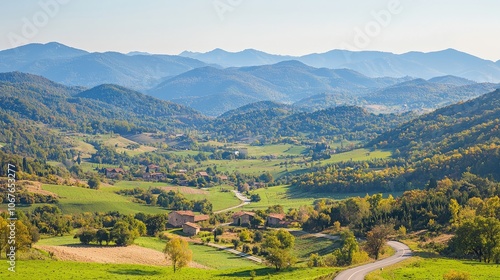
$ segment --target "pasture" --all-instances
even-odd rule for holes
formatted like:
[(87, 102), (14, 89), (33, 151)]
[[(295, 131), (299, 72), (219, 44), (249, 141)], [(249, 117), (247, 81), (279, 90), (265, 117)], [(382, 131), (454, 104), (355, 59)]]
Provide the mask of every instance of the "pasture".
[(115, 193), (102, 190), (95, 190), (71, 186), (49, 185), (43, 185), (41, 189), (56, 193), (59, 197), (59, 201), (57, 204), (61, 209), (63, 213), (69, 214), (87, 212), (99, 212), (118, 211), (124, 214), (133, 214), (138, 212), (142, 212), (151, 214), (166, 213), (167, 211), (159, 207), (145, 205), (132, 202), (130, 198), (119, 195)]
[(470, 279), (479, 280), (484, 280), (499, 279), (500, 266), (493, 264), (488, 264), (471, 261), (458, 260), (443, 258), (433, 258), (413, 257), (395, 265), (368, 274), (366, 278), (368, 280), (397, 279), (421, 280), (434, 279), (443, 279), (443, 275), (453, 270), (462, 272), (466, 272), (470, 274)]
[[(274, 205), (282, 205), (285, 211), (290, 208), (296, 208), (303, 205), (312, 205), (316, 199), (329, 198), (339, 200), (358, 196), (363, 197), (367, 194), (371, 195), (380, 192), (360, 193), (344, 193), (340, 194), (304, 192), (293, 186), (281, 185), (283, 186), (277, 186), (259, 189), (249, 192), (252, 194), (259, 194), (262, 199), (258, 202), (253, 202), (247, 205), (243, 206), (243, 209), (249, 210), (254, 209), (264, 209)], [(382, 193), (385, 198), (390, 194), (397, 196), (401, 195), (401, 192), (396, 192), (392, 193)]]
[(128, 279), (165, 279), (188, 280), (198, 279), (202, 280), (207, 279), (235, 280), (244, 279), (250, 279), (250, 272), (255, 271), (258, 280), (269, 279), (278, 280), (299, 279), (310, 280), (315, 279), (319, 276), (332, 274), (339, 270), (336, 268), (294, 268), (280, 272), (276, 272), (273, 268), (263, 267), (258, 268), (252, 267), (235, 269), (219, 270), (210, 270), (191, 268), (183, 268), (174, 274), (172, 267), (151, 266), (124, 264), (110, 264), (89, 263), (49, 260), (51, 261), (33, 260), (28, 261), (18, 261), (16, 267), (16, 273), (9, 272), (6, 268), (0, 270), (0, 279), (18, 279), (20, 280), (31, 279), (36, 276), (36, 280), (67, 279), (109, 279), (113, 280)]

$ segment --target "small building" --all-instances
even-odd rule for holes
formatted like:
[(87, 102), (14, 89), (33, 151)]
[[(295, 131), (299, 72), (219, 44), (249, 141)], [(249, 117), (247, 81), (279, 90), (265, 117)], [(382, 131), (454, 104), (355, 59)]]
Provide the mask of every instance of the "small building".
[(255, 213), (253, 212), (249, 212), (241, 211), (241, 212), (234, 213), (232, 217), (233, 219), (233, 224), (239, 226), (250, 225), (255, 216)]
[(190, 222), (187, 222), (182, 225), (183, 233), (184, 233), (189, 236), (193, 236), (198, 234), (201, 228), (200, 226), (194, 223)]
[(155, 172), (159, 170), (160, 166), (154, 164), (150, 164), (146, 167), (149, 169), (149, 172)]
[(109, 178), (115, 178), (119, 175), (122, 175), (126, 173), (122, 168), (105, 168), (104, 171), (106, 177)]
[(165, 174), (158, 172), (150, 172), (148, 173), (144, 173), (143, 175), (143, 179), (152, 180), (161, 180), (165, 178)]
[(205, 172), (201, 171), (203, 172), (198, 172), (196, 173), (198, 177), (209, 177), (208, 173), (206, 172)]
[(285, 224), (285, 214), (281, 214), (271, 213), (273, 214), (269, 214), (266, 219), (266, 225), (271, 227), (275, 227), (282, 226)]
[(209, 219), (209, 215), (196, 215), (191, 211), (174, 211), (168, 214), (168, 223), (174, 227), (180, 227), (184, 224), (188, 222), (194, 223), (204, 221)]
[(228, 180), (228, 176), (224, 175), (219, 175), (217, 176), (220, 181), (227, 181)]

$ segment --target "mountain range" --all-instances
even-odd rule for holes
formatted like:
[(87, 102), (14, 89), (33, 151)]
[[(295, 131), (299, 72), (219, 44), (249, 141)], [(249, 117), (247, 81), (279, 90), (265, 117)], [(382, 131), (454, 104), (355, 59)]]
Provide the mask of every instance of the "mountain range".
[(18, 71), (43, 76), (56, 82), (68, 85), (76, 85), (90, 87), (110, 83), (140, 90), (152, 87), (167, 77), (171, 77), (195, 68), (206, 66), (208, 65), (197, 60), (184, 57), (169, 55), (128, 55), (115, 52), (91, 53), (66, 46), (59, 43), (52, 42), (45, 44), (31, 44), (11, 49), (0, 51), (0, 72), (7, 72)]
[(408, 77), (398, 78), (370, 78), (353, 70), (343, 69), (313, 68), (298, 61), (285, 61), (270, 65), (243, 67), (233, 67), (222, 69), (207, 67), (198, 68), (166, 80), (146, 93), (161, 99), (168, 100), (191, 107), (207, 115), (215, 116), (250, 103), (268, 100), (281, 103), (293, 104), (299, 107), (304, 107), (310, 111), (327, 108), (332, 106), (347, 105), (368, 106), (378, 112), (389, 112), (411, 110), (423, 110), (432, 109), (472, 98), (496, 89), (500, 85), (489, 83), (477, 83), (473, 81), (451, 75), (438, 77), (427, 80)]
[(53, 42), (45, 44), (31, 44), (0, 52), (0, 72), (19, 71), (43, 76), (55, 82), (70, 86), (95, 87), (104, 84), (112, 84), (140, 91), (158, 98), (189, 106), (209, 116), (215, 116), (250, 103), (266, 100), (290, 104), (312, 111), (333, 106), (350, 105), (364, 106), (376, 112), (396, 112), (404, 110), (427, 110), (475, 97), (498, 88), (497, 84), (483, 82), (500, 80), (500, 63), (485, 60), (452, 49), (427, 53), (414, 52), (398, 55), (392, 53), (368, 51), (357, 52), (334, 50), (321, 54), (312, 54), (299, 57), (275, 55), (249, 49), (235, 54), (219, 49), (206, 53), (184, 52), (180, 55), (158, 55), (140, 52), (124, 54), (114, 52), (92, 53)]
[(451, 49), (425, 53), (421, 52), (411, 52), (400, 54), (376, 51), (361, 51), (333, 50), (323, 53), (310, 54), (302, 56), (289, 56), (275, 55), (251, 49), (238, 52), (229, 52), (219, 49), (204, 53), (182, 52), (180, 56), (193, 58), (209, 63), (217, 64), (226, 67), (232, 67), (255, 66), (265, 64), (273, 64), (288, 60), (296, 60), (313, 67), (320, 68), (345, 68), (353, 70), (370, 77), (400, 77), (409, 76), (427, 79), (438, 76), (453, 75), (473, 80), (477, 82), (491, 82), (496, 83), (500, 82), (500, 64), (471, 55), (466, 53)]

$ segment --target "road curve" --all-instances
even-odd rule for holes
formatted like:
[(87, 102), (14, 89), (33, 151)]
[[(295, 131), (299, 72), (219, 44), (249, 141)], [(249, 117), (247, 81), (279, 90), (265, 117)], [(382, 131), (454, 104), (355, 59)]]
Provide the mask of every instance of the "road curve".
[(392, 265), (408, 258), (411, 256), (411, 251), (409, 247), (402, 243), (395, 241), (390, 241), (386, 243), (397, 251), (393, 256), (388, 258), (371, 263), (346, 270), (342, 272), (336, 277), (333, 279), (338, 280), (363, 280), (368, 273), (375, 270), (380, 269), (384, 267)]

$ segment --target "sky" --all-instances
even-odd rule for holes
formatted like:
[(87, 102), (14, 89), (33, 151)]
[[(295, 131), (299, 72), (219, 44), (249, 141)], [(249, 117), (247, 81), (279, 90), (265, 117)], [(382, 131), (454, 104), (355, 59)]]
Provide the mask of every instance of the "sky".
[(375, 50), (402, 53), (410, 51), (433, 51), (452, 48), (472, 54), (485, 59), (496, 61), (500, 59), (500, 1), (492, 0), (417, 0), (259, 0), (70, 0), (18, 0), (14, 1), (0, 0), (0, 49), (6, 49), (30, 43), (59, 42), (66, 45), (89, 51), (117, 51), (125, 53), (133, 51), (167, 54), (178, 54), (183, 51), (205, 52), (218, 48), (230, 51), (238, 51), (251, 48), (275, 54), (296, 55), (325, 52), (334, 49), (363, 50)]

